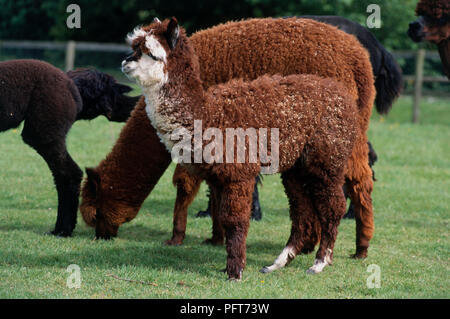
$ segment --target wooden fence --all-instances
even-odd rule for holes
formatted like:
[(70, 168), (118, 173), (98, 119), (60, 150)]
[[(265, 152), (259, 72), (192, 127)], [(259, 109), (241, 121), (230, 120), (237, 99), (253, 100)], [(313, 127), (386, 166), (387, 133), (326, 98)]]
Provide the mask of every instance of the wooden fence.
[[(65, 70), (68, 71), (74, 69), (75, 61), (76, 51), (87, 51), (108, 52), (125, 53), (130, 52), (130, 47), (124, 44), (108, 43), (74, 42), (75, 41), (61, 42), (33, 41), (0, 41), (0, 51), (2, 48), (15, 49), (32, 49), (55, 50), (65, 50)], [(416, 65), (414, 75), (404, 75), (405, 82), (414, 83), (413, 104), (413, 115), (412, 120), (414, 123), (418, 122), (420, 114), (420, 102), (422, 94), (423, 83), (430, 82), (438, 82), (445, 83), (449, 80), (443, 76), (423, 76), (425, 58), (439, 59), (439, 54), (435, 51), (425, 51), (423, 48), (416, 51), (397, 51), (391, 52), (396, 59), (403, 58), (411, 58), (415, 57)]]

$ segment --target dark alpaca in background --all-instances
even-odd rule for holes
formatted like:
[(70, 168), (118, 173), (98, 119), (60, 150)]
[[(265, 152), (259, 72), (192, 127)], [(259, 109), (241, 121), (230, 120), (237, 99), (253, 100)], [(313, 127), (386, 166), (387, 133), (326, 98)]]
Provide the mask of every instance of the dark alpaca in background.
[[(376, 97), (375, 101), (376, 109), (379, 114), (387, 114), (390, 110), (394, 102), (401, 92), (403, 88), (403, 80), (401, 68), (399, 67), (394, 58), (383, 46), (369, 30), (358, 23), (349, 20), (339, 16), (301, 16), (298, 18), (306, 18), (329, 24), (337, 27), (341, 30), (356, 37), (369, 53), (373, 72), (375, 77)], [(255, 190), (253, 195), (252, 212), (252, 219), (259, 220), (263, 217), (259, 201), (257, 184), (259, 180), (255, 184)], [(377, 159), (377, 154), (369, 142), (369, 162), (371, 169)], [(195, 217), (203, 217), (210, 216), (210, 208), (211, 204), (208, 200), (208, 208), (204, 211), (199, 211)], [(352, 203), (350, 203), (349, 209), (344, 218), (354, 218), (354, 212)]]
[(70, 236), (76, 224), (80, 185), (83, 175), (81, 170), (68, 153), (66, 145), (66, 136), (73, 123), (78, 120), (90, 120), (102, 114), (111, 120), (122, 122), (127, 119), (138, 98), (126, 97), (124, 93), (131, 91), (130, 87), (117, 83), (113, 77), (94, 70), (83, 69), (65, 73), (45, 62), (34, 60), (14, 60), (0, 63), (0, 132), (15, 128), (24, 122), (22, 137), (23, 141), (37, 151), (44, 159), (52, 172), (58, 195), (58, 210), (56, 224), (52, 234), (60, 236)]
[(79, 119), (92, 119), (98, 116), (102, 115), (106, 117), (111, 121), (116, 122), (125, 122), (129, 117), (131, 112), (138, 101), (139, 97), (131, 97), (124, 95), (132, 90), (129, 86), (120, 84), (112, 76), (93, 69), (80, 68), (66, 73), (74, 82), (78, 89), (83, 101), (83, 109), (79, 115)]
[(416, 42), (428, 41), (437, 45), (443, 67), (443, 71), (450, 80), (450, 0), (420, 0), (417, 5), (416, 10), (417, 20), (409, 24), (408, 34), (411, 39)]
[(376, 109), (379, 114), (387, 114), (390, 110), (394, 102), (403, 90), (403, 81), (402, 72), (394, 57), (390, 54), (369, 30), (360, 24), (339, 16), (302, 16), (302, 18), (307, 18), (333, 25), (346, 33), (354, 35), (369, 53), (373, 72), (375, 78), (376, 96), (375, 103)]

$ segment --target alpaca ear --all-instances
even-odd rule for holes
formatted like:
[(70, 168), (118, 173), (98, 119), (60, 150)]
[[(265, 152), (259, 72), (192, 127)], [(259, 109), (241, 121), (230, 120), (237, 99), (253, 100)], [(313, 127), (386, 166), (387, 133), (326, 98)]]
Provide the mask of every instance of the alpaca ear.
[(100, 176), (97, 171), (93, 168), (86, 168), (87, 180), (87, 186), (94, 195), (96, 197), (98, 193), (100, 186), (101, 180)]
[(156, 16), (153, 21), (155, 23), (161, 23), (161, 22)]
[(174, 17), (172, 17), (169, 23), (165, 34), (167, 42), (168, 42), (170, 49), (174, 49), (177, 43), (179, 35), (179, 27), (177, 19)]

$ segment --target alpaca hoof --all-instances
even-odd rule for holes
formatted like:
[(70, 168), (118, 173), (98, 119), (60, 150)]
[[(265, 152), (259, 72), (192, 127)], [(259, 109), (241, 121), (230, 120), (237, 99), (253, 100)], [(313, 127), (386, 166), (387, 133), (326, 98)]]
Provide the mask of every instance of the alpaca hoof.
[(242, 281), (242, 277), (243, 271), (242, 269), (237, 273), (239, 274), (229, 274), (229, 276), (228, 281), (237, 282), (238, 282)]
[(308, 274), (316, 274), (322, 272), (325, 267), (332, 264), (332, 251), (331, 249), (327, 249), (325, 255), (322, 259), (315, 259), (313, 266), (312, 266), (305, 272)]
[(255, 205), (255, 207), (253, 207), (251, 215), (251, 220), (258, 221), (260, 221), (262, 218), (262, 212), (260, 207), (258, 206), (260, 205)]
[(367, 258), (367, 252), (365, 253), (356, 253), (351, 255), (351, 258), (356, 259), (363, 259)]
[(194, 216), (197, 218), (210, 217), (211, 215), (209, 211), (210, 210), (205, 210), (207, 211), (200, 211)]
[(113, 239), (112, 236), (108, 235), (103, 235), (99, 236), (95, 236), (95, 238), (93, 239), (98, 240), (104, 240), (108, 241)]
[(314, 269), (312, 267), (310, 268), (306, 271), (307, 274), (312, 275), (319, 273), (321, 271), (318, 271)]
[(260, 269), (260, 273), (264, 273), (264, 274), (272, 272), (273, 270), (270, 269), (269, 266), (264, 266), (264, 267)]
[(71, 237), (72, 233), (72, 231), (58, 231), (55, 230), (45, 233), (47, 235), (52, 235), (56, 237), (63, 237), (61, 238)]
[(288, 265), (295, 257), (297, 255), (294, 248), (290, 246), (286, 246), (282, 251), (278, 257), (276, 259), (272, 265), (263, 267), (260, 271), (262, 273), (269, 273), (282, 268)]
[(168, 246), (178, 246), (182, 245), (182, 241), (180, 240), (175, 239), (172, 239), (164, 241), (164, 244)]
[(223, 240), (218, 240), (211, 238), (212, 239), (207, 239), (203, 241), (203, 244), (208, 245), (219, 246), (223, 245)]
[(368, 248), (366, 247), (358, 247), (355, 254), (354, 254), (350, 256), (354, 259), (363, 259), (367, 258), (368, 252)]

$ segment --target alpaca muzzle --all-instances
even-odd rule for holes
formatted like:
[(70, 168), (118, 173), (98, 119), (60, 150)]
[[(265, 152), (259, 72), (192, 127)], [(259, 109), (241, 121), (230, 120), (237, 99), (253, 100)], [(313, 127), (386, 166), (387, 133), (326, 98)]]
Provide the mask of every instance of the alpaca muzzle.
[(422, 20), (420, 17), (419, 19), (409, 24), (409, 28), (407, 32), (408, 36), (415, 42), (422, 42), (425, 37), (424, 29), (424, 25)]

